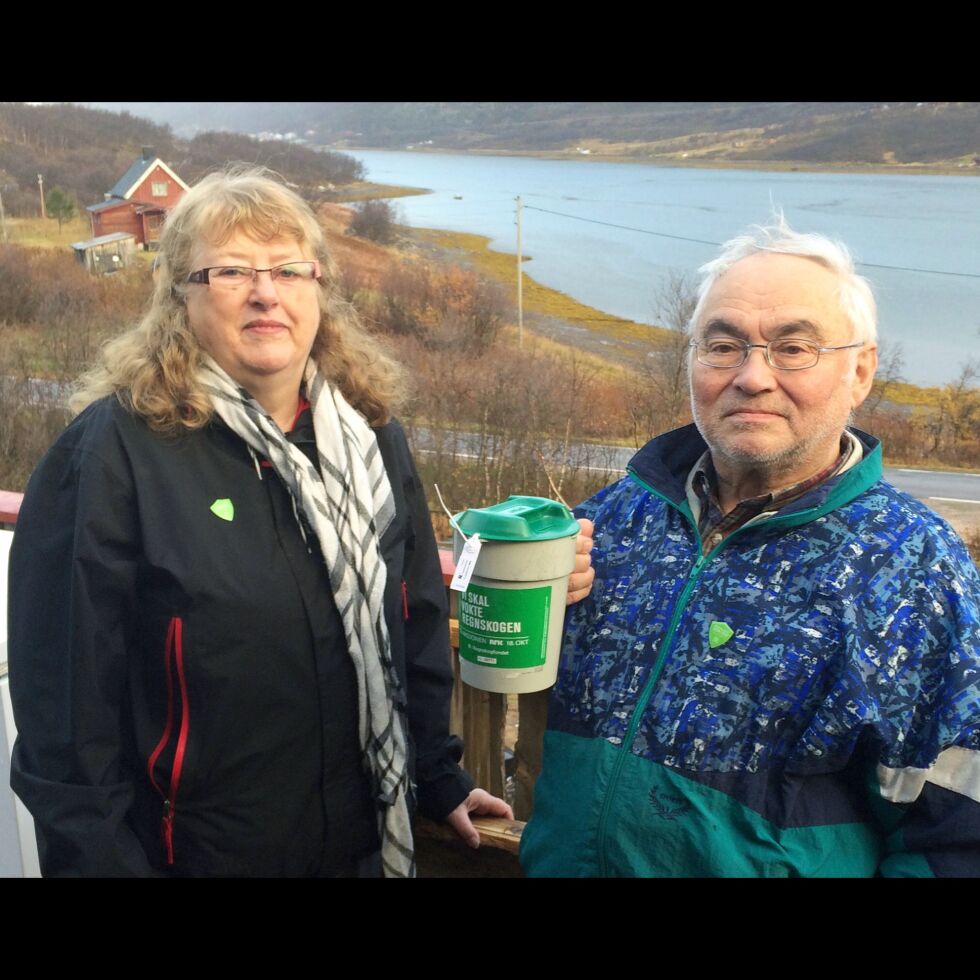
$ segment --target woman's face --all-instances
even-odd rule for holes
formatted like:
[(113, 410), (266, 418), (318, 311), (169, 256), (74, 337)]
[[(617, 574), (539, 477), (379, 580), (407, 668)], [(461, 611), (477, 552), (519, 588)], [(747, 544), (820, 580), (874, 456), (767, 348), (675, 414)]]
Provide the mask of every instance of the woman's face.
[[(237, 382), (257, 397), (264, 388), (289, 386), (298, 392), (308, 357), (316, 336), (320, 320), (318, 285), (314, 280), (273, 281), (269, 272), (262, 272), (250, 283), (246, 276), (236, 288), (226, 288), (224, 283), (211, 284), (189, 283), (186, 288), (186, 307), (189, 326), (202, 348)], [(270, 269), (287, 263), (314, 259), (311, 254), (290, 237), (259, 242), (240, 230), (220, 246), (200, 242), (192, 253), (192, 271), (217, 267), (240, 267), (254, 269)]]

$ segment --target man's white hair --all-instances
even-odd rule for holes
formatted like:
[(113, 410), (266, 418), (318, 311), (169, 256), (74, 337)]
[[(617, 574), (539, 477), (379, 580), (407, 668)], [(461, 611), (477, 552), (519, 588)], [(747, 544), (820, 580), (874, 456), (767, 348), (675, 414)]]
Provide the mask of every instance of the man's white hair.
[(751, 226), (746, 233), (723, 243), (719, 256), (700, 267), (698, 271), (704, 276), (698, 288), (698, 300), (688, 325), (691, 332), (701, 318), (707, 297), (715, 282), (737, 262), (754, 254), (765, 252), (800, 256), (819, 263), (836, 274), (839, 281), (838, 297), (841, 309), (853, 329), (853, 341), (874, 344), (877, 338), (877, 313), (875, 300), (869, 282), (855, 272), (854, 262), (846, 245), (816, 233), (798, 233), (790, 227), (781, 210), (774, 212), (770, 224)]

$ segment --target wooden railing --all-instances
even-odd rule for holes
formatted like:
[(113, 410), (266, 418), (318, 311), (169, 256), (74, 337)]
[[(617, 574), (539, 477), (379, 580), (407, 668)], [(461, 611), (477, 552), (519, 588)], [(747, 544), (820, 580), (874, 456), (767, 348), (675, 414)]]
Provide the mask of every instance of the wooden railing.
[[(458, 655), (453, 658), (455, 677), (450, 727), (464, 738), (465, 750), (463, 765), (478, 784), (496, 796), (506, 797), (511, 788), (516, 821), (478, 819), (474, 821), (481, 835), (481, 849), (475, 854), (455, 840), (447, 827), (420, 820), (417, 829), (420, 874), (428, 876), (520, 876), (517, 853), (523, 828), (533, 809), (533, 786), (541, 767), (541, 754), (548, 699), (548, 691), (518, 696), (491, 693), (474, 689), (460, 680)], [(448, 588), (454, 569), (451, 551), (440, 550), (444, 581), (450, 600), (450, 631), (453, 650), (458, 652), (458, 622), (456, 618), (456, 594)]]
[(23, 498), (23, 494), (0, 490), (0, 527), (7, 526), (12, 529), (16, 521)]
[[(526, 821), (533, 808), (533, 786), (540, 769), (540, 757), (547, 710), (547, 692), (517, 696), (488, 693), (471, 687), (460, 680), (458, 655), (453, 661), (456, 678), (452, 704), (451, 727), (463, 737), (465, 745), (464, 765), (480, 786), (498, 796), (505, 796), (508, 776), (513, 782), (515, 816)], [(450, 632), (452, 649), (458, 653), (458, 621), (456, 617), (456, 593), (448, 589), (455, 568), (451, 552), (440, 550), (443, 576), (450, 602)], [(512, 740), (512, 754), (507, 747)]]

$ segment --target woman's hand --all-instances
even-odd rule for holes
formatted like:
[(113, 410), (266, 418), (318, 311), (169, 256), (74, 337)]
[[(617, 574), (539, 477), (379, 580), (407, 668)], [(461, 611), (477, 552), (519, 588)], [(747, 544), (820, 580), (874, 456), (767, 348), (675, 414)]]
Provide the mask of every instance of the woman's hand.
[(483, 789), (478, 788), (471, 791), (466, 799), (445, 818), (460, 838), (473, 848), (478, 848), (480, 844), (480, 835), (472, 823), (470, 815), (497, 817), (514, 820), (512, 808), (503, 800), (493, 796)]
[(570, 605), (584, 598), (590, 593), (595, 574), (594, 570), (591, 566), (591, 558), (590, 553), (594, 544), (593, 538), (594, 526), (590, 520), (584, 519), (578, 519), (581, 531), (576, 540), (576, 551), (574, 568), (569, 580), (566, 603)]

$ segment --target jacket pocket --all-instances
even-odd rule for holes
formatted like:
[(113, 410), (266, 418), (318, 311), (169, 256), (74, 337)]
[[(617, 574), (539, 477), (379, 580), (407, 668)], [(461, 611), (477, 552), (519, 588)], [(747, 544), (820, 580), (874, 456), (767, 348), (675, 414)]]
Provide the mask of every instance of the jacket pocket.
[[(167, 695), (167, 712), (165, 726), (159, 741), (147, 761), (147, 774), (151, 784), (163, 799), (163, 813), (161, 821), (161, 843), (166, 853), (168, 866), (174, 864), (173, 838), (177, 797), (185, 758), (190, 721), (186, 678), (184, 666), (183, 621), (180, 617), (172, 617), (168, 626), (164, 654)], [(171, 745), (172, 753), (168, 774), (165, 758), (162, 767), (164, 778), (157, 779), (156, 767)]]

